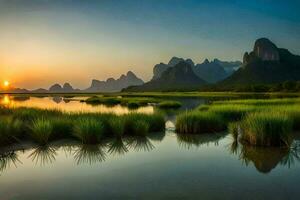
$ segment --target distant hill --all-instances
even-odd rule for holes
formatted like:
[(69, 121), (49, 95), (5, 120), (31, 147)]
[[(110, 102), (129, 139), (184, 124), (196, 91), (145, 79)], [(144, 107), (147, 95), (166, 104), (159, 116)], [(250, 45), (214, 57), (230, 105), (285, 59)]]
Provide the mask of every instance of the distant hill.
[(244, 54), (243, 63), (242, 67), (240, 68), (234, 73), (229, 77), (220, 83), (221, 85), (252, 84), (256, 84), (277, 83), (287, 81), (295, 81), (300, 80), (300, 56), (294, 55), (286, 49), (279, 48), (267, 38), (261, 38), (256, 41), (252, 52)]
[(126, 75), (121, 75), (120, 78), (116, 79), (110, 78), (105, 81), (92, 80), (91, 86), (85, 90), (75, 89), (69, 83), (65, 83), (62, 85), (56, 83), (51, 86), (50, 86), (48, 90), (46, 89), (41, 88), (33, 90), (22, 89), (18, 88), (12, 88), (9, 90), (4, 91), (0, 91), (0, 92), (5, 93), (74, 93), (81, 92), (79, 93), (90, 92), (118, 92), (127, 87), (132, 86), (142, 85), (144, 83), (142, 79), (138, 78), (133, 72), (129, 71)]
[[(77, 92), (81, 91), (79, 89), (75, 89), (68, 83), (64, 83), (64, 85), (62, 86), (59, 84), (55, 84), (50, 87), (48, 91), (48, 92), (53, 93), (68, 93)], [(44, 89), (40, 89), (41, 93), (43, 90)]]
[(161, 91), (188, 90), (186, 91), (191, 90), (199, 88), (200, 86), (205, 84), (206, 82), (195, 74), (192, 68), (191, 64), (190, 64), (183, 60), (182, 62), (182, 60), (174, 66), (170, 67), (162, 73), (159, 77), (148, 82), (140, 86), (129, 87), (123, 90), (124, 91), (128, 92), (139, 91)]
[(106, 81), (92, 80), (91, 86), (85, 90), (83, 91), (88, 92), (118, 92), (125, 88), (129, 87), (130, 86), (136, 86), (141, 85), (145, 82), (144, 81), (136, 76), (133, 72), (129, 71), (126, 75), (121, 75), (120, 78), (116, 79), (112, 78), (107, 79)]
[(226, 71), (227, 75), (228, 76), (232, 74), (238, 69), (242, 66), (243, 63), (239, 61), (222, 61), (218, 59), (214, 59), (213, 62), (218, 64), (223, 67), (224, 70)]
[(186, 59), (176, 57), (172, 57), (168, 63), (168, 64), (161, 63), (154, 66), (153, 71), (153, 76), (152, 80), (155, 80), (159, 78), (165, 70), (166, 71), (169, 67), (173, 67), (178, 63), (183, 61), (191, 65), (192, 68), (198, 77), (210, 83), (214, 83), (216, 82), (224, 79), (230, 75), (236, 70), (237, 70), (242, 63), (238, 61), (232, 62), (221, 61), (217, 59), (214, 59), (214, 60), (210, 62), (206, 59), (203, 63), (195, 65), (193, 61), (190, 59)]
[(198, 64), (193, 68), (195, 73), (200, 77), (210, 83), (214, 83), (220, 80), (221, 80), (225, 79), (228, 75), (228, 74), (222, 66), (218, 63), (213, 61), (211, 62), (208, 61), (208, 59), (205, 59), (204, 63)]
[(163, 72), (167, 70), (169, 67), (173, 67), (179, 63), (180, 62), (184, 61), (188, 63), (193, 67), (194, 67), (194, 62), (190, 59), (188, 59), (184, 60), (183, 58), (173, 57), (172, 57), (168, 63), (168, 64), (161, 63), (154, 66), (153, 71), (153, 76), (152, 80), (154, 80), (160, 78)]

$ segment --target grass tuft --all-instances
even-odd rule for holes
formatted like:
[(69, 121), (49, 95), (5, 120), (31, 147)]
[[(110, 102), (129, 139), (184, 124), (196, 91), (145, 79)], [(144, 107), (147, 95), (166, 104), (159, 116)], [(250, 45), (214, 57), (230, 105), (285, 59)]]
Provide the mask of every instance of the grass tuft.
[(78, 139), (84, 144), (95, 144), (99, 142), (100, 140), (104, 135), (104, 126), (103, 122), (102, 122), (90, 117), (81, 117), (75, 121), (74, 126), (73, 135)]
[(190, 111), (192, 112), (187, 112), (179, 115), (177, 116), (176, 125), (176, 132), (179, 133), (189, 133), (193, 134), (202, 133), (207, 133), (220, 132), (226, 130), (226, 126), (222, 117), (212, 112), (208, 112)]
[(290, 146), (292, 139), (291, 135), (293, 124), (293, 120), (287, 114), (280, 112), (255, 112), (257, 113), (252, 113), (247, 116), (241, 123), (241, 127), (242, 131), (241, 140), (246, 142), (252, 145), (261, 146)]
[(31, 139), (37, 143), (41, 145), (44, 145), (48, 143), (51, 138), (51, 136), (53, 129), (53, 125), (50, 120), (43, 118), (39, 118), (41, 119), (36, 119), (32, 122), (31, 129), (32, 130), (30, 134)]

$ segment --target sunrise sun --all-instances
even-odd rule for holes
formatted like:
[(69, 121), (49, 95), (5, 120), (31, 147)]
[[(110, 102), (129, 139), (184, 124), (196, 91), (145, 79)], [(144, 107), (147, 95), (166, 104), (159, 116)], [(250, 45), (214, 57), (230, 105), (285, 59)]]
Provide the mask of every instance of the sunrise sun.
[(10, 85), (9, 81), (4, 81), (3, 83), (4, 87), (8, 87)]

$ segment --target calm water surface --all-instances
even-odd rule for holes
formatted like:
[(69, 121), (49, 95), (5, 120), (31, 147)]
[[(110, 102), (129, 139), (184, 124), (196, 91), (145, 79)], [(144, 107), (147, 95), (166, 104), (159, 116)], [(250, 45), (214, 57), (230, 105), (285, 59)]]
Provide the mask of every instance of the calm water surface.
[(95, 112), (108, 113), (125, 114), (134, 111), (134, 112), (149, 113), (153, 113), (153, 106), (147, 106), (132, 110), (128, 109), (129, 108), (119, 105), (114, 106), (98, 105), (93, 105), (87, 104), (83, 102), (80, 102), (81, 99), (85, 99), (89, 97), (66, 98), (60, 97), (25, 97), (19, 98), (7, 95), (1, 96), (0, 104), (12, 107), (32, 107), (46, 109), (59, 109), (68, 112)]
[[(8, 150), (0, 154), (0, 199), (140, 199), (164, 199), (168, 198), (187, 199), (300, 199), (300, 186), (300, 137), (296, 137), (293, 147), (289, 150), (274, 148), (257, 148), (245, 146), (234, 142), (228, 133), (205, 135), (196, 135), (190, 136), (174, 134), (174, 115), (170, 112), (166, 112), (167, 122), (167, 130), (163, 133), (153, 133), (146, 137), (131, 137), (106, 141), (96, 146), (83, 145), (69, 141), (59, 141), (44, 147), (33, 146), (24, 144), (16, 151)], [(58, 105), (63, 104), (65, 109), (71, 109), (73, 101), (68, 103), (61, 101)], [(27, 101), (15, 101), (15, 105), (24, 105)], [(184, 109), (192, 108), (194, 100), (190, 102)], [(50, 97), (40, 101), (53, 101)], [(77, 106), (86, 105), (76, 101)], [(41, 100), (33, 98), (36, 103)], [(203, 101), (199, 99), (197, 105)]]

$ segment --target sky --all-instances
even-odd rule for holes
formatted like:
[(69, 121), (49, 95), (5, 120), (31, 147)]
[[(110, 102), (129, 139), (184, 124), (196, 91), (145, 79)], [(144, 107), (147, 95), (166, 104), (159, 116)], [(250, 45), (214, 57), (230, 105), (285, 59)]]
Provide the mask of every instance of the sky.
[(152, 77), (153, 66), (158, 63), (167, 62), (173, 56), (193, 59), (197, 63), (201, 63), (205, 58), (212, 59), (216, 58), (229, 61), (241, 60), (244, 52), (252, 50), (255, 40), (261, 37), (266, 37), (272, 40), (277, 46), (289, 49), (293, 54), (300, 54), (300, 0), (253, 0), (249, 1), (231, 0), (91, 0), (0, 0), (0, 81), (7, 80), (16, 87), (32, 89), (42, 87), (47, 88), (54, 83), (70, 82), (75, 88), (87, 88), (90, 84), (92, 79), (105, 80), (110, 77), (116, 78), (130, 70), (146, 81)]

